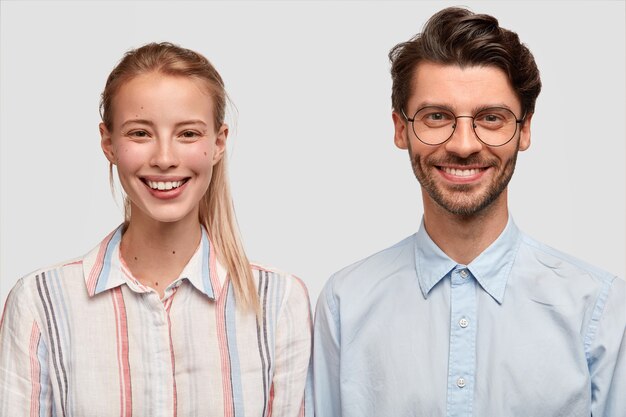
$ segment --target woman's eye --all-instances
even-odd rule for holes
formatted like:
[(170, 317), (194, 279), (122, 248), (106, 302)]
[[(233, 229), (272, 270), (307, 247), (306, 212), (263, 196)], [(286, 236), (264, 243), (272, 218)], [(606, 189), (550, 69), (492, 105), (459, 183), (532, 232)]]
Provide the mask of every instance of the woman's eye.
[(140, 138), (144, 138), (148, 137), (148, 133), (146, 131), (142, 130), (135, 130), (137, 131), (132, 131), (128, 132), (128, 136)]
[(180, 135), (184, 138), (191, 139), (199, 137), (201, 135), (197, 132), (193, 131), (185, 131)]

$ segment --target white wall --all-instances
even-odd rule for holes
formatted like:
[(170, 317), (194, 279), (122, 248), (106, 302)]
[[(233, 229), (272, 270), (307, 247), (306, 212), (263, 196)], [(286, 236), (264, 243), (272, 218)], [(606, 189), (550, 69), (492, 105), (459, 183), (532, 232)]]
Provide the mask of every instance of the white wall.
[[(109, 192), (106, 161), (99, 148), (97, 103), (107, 75), (126, 49), (149, 42), (168, 40), (203, 53), (217, 66), (239, 111), (230, 145), (231, 177), (238, 217), (250, 258), (297, 274), (308, 284), (313, 300), (331, 273), (416, 231), (422, 211), (418, 184), (412, 174), (406, 154), (393, 146), (387, 52), (392, 46), (411, 37), (435, 11), (453, 2), (148, 2), (44, 1), (40, 2), (2, 2), (0, 44), (0, 306), (16, 280), (36, 268), (84, 254), (120, 222), (121, 214)], [(537, 58), (544, 85), (533, 120), (532, 147), (520, 156), (511, 188), (511, 210), (519, 226), (535, 238), (625, 277), (625, 52), (624, 1), (466, 2), (474, 11), (495, 14), (503, 26), (518, 32)]]

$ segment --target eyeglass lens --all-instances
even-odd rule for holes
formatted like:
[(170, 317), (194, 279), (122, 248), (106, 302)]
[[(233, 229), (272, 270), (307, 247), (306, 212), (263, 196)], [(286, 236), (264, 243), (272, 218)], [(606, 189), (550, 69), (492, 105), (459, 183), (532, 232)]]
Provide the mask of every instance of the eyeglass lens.
[(481, 141), (490, 146), (500, 146), (505, 144), (513, 138), (517, 130), (517, 117), (507, 108), (489, 108), (481, 111), (473, 116), (455, 116), (450, 110), (438, 107), (429, 106), (418, 110), (413, 117), (413, 129), (416, 136), (424, 143), (433, 145), (440, 144), (448, 140), (452, 135), (460, 118), (472, 119), (474, 132)]

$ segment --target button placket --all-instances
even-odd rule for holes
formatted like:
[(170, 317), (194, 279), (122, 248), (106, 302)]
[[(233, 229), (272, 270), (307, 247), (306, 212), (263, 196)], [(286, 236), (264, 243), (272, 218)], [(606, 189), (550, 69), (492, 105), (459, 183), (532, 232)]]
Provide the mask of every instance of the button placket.
[(449, 348), (447, 406), (449, 410), (457, 410), (453, 415), (467, 415), (471, 414), (473, 395), (474, 391), (473, 387), (475, 375), (476, 359), (475, 345), (476, 337), (476, 325), (469, 325), (476, 320), (476, 296), (477, 282), (465, 265), (458, 265), (451, 273), (450, 304), (450, 343)]

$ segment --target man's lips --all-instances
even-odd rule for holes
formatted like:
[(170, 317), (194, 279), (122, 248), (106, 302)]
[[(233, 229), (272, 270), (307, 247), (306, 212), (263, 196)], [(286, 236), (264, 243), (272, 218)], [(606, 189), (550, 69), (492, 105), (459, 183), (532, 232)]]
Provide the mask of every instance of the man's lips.
[(449, 181), (459, 183), (467, 183), (475, 181), (480, 179), (485, 173), (489, 168), (484, 166), (455, 166), (436, 166), (437, 170), (443, 177)]
[(473, 176), (487, 169), (487, 168), (483, 167), (467, 168), (463, 168), (457, 167), (459, 168), (452, 167), (442, 166), (437, 168), (449, 175), (461, 177), (468, 177)]

